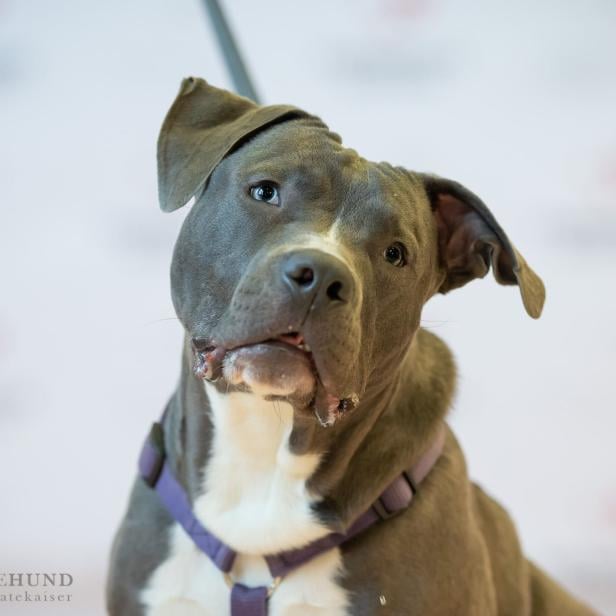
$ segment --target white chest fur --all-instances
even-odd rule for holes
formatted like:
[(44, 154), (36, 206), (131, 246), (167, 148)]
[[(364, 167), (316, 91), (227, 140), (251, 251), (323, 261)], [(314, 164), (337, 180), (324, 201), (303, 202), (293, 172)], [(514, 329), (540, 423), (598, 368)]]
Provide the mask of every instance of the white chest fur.
[[(271, 577), (261, 554), (273, 553), (303, 545), (329, 532), (311, 515), (310, 504), (314, 500), (306, 488), (306, 481), (319, 464), (319, 455), (294, 455), (289, 452), (288, 441), (292, 426), (292, 408), (288, 403), (266, 401), (256, 395), (243, 393), (219, 394), (212, 385), (206, 385), (212, 409), (214, 428), (212, 450), (204, 480), (204, 493), (195, 503), (195, 512), (204, 525), (238, 552), (232, 575), (233, 579), (249, 586), (270, 584)], [(230, 614), (230, 591), (221, 573), (176, 524), (171, 528), (170, 557), (154, 571), (141, 597), (148, 616), (225, 616)], [(269, 616), (342, 616), (347, 613), (347, 596), (336, 580), (342, 568), (339, 549), (332, 549), (287, 575), (269, 601)]]

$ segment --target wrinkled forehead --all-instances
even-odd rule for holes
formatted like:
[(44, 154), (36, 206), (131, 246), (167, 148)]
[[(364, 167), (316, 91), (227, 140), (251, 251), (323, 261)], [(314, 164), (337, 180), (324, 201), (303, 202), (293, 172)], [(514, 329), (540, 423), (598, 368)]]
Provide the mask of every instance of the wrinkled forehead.
[(426, 202), (422, 183), (414, 174), (400, 167), (395, 167), (387, 163), (376, 163), (363, 158), (354, 150), (343, 146), (339, 137), (316, 119), (303, 119), (282, 123), (263, 132), (242, 147), (240, 164), (235, 168), (245, 181), (271, 180), (291, 190), (306, 203), (313, 202), (317, 209), (330, 212), (330, 222), (348, 228), (359, 239), (367, 228), (372, 236), (379, 233), (395, 233), (405, 228), (414, 227)]
[(241, 165), (253, 172), (283, 179), (311, 180), (316, 184), (331, 184), (337, 179), (342, 185), (343, 179), (353, 175), (360, 179), (362, 167), (367, 163), (355, 151), (344, 147), (339, 136), (331, 131), (317, 119), (305, 118), (285, 122), (270, 128), (256, 136), (240, 150)]

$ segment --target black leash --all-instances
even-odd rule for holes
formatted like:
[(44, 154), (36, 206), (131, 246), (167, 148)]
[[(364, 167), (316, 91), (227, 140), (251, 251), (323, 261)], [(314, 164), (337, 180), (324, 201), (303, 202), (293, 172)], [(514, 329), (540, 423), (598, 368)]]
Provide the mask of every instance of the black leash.
[(225, 16), (219, 4), (218, 0), (203, 0), (208, 12), (221, 49), (228, 70), (230, 74), (237, 93), (258, 103), (260, 102), (252, 81), (249, 75)]

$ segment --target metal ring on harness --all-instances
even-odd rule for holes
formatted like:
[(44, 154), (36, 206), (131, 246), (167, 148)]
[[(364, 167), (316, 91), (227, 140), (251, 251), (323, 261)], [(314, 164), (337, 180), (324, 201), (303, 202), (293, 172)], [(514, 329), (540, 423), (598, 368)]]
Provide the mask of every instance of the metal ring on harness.
[[(271, 597), (282, 581), (283, 576), (276, 576), (272, 581), (267, 588), (267, 598)], [(228, 587), (231, 588), (237, 583), (229, 573), (224, 573), (224, 579)]]

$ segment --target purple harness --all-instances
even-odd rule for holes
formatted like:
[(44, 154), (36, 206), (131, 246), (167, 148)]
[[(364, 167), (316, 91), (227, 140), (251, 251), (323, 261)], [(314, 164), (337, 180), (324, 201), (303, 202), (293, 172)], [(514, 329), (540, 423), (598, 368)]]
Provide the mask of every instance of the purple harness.
[(328, 550), (341, 545), (379, 521), (388, 519), (408, 507), (417, 491), (417, 487), (434, 466), (442, 452), (445, 436), (444, 425), (432, 444), (413, 467), (403, 472), (384, 490), (376, 501), (343, 533), (332, 532), (300, 548), (263, 556), (274, 579), (270, 586), (248, 587), (232, 581), (229, 574), (233, 566), (237, 553), (205, 528), (195, 516), (185, 490), (172, 473), (165, 457), (163, 430), (160, 423), (155, 423), (143, 447), (139, 460), (139, 472), (144, 481), (156, 491), (161, 501), (173, 519), (182, 526), (200, 550), (205, 553), (224, 575), (231, 588), (231, 616), (266, 616), (268, 599), (286, 574)]

